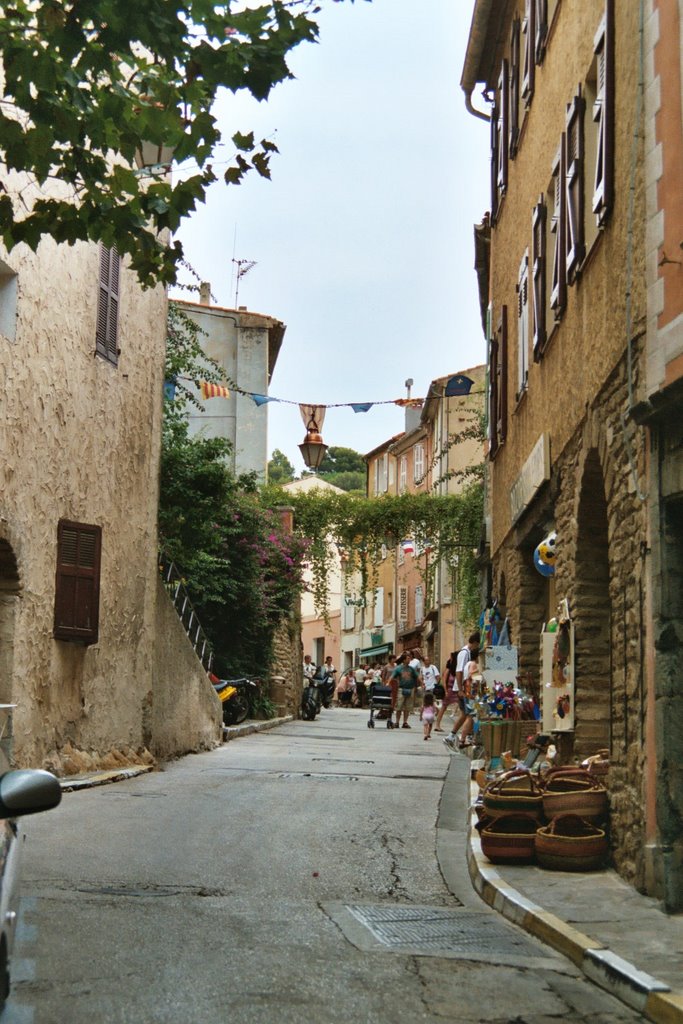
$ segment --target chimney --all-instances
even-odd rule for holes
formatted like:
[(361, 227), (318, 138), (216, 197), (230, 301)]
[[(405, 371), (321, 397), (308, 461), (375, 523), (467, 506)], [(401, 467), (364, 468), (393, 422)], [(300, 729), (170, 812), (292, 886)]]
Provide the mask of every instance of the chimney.
[(210, 282), (200, 282), (199, 302), (203, 305), (211, 305), (211, 286)]

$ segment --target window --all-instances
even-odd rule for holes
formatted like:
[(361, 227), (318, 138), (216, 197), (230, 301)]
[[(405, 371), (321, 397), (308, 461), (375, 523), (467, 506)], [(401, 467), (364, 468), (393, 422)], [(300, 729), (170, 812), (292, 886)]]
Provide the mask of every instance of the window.
[(16, 335), (17, 289), (17, 275), (9, 265), (0, 259), (0, 334), (10, 341), (15, 341)]
[(120, 257), (115, 247), (109, 248), (100, 245), (100, 275), (98, 301), (96, 335), (96, 352), (114, 365), (118, 363), (118, 320), (119, 298)]
[(522, 85), (522, 96), (526, 109), (530, 106), (533, 95), (535, 82), (535, 48), (536, 38), (535, 15), (535, 0), (525, 0), (525, 14), (521, 25), (523, 58)]
[(355, 625), (355, 605), (353, 596), (348, 596), (344, 598), (343, 611), (343, 629), (348, 630), (353, 630)]
[(556, 323), (560, 321), (566, 305), (566, 214), (565, 210), (566, 200), (566, 192), (564, 187), (565, 149), (565, 137), (564, 132), (561, 137), (561, 143), (553, 164), (550, 191), (550, 203), (549, 208), (553, 210), (550, 225), (553, 251), (550, 302)]
[(497, 135), (496, 146), (497, 160), (496, 185), (498, 193), (498, 203), (507, 190), (508, 178), (509, 113), (509, 68), (508, 61), (504, 58), (502, 65), (498, 83), (497, 122)]
[(532, 288), (533, 302), (533, 351), (535, 361), (539, 361), (542, 355), (546, 340), (546, 305), (547, 301), (546, 280), (546, 208), (543, 194), (534, 208), (532, 216), (532, 274), (533, 284)]
[(400, 460), (399, 469), (399, 493), (405, 493), (407, 486), (407, 465), (408, 461), (406, 455), (402, 455)]
[(381, 560), (384, 561), (387, 557), (388, 550), (387, 549), (387, 545), (383, 543), (381, 546), (380, 553)]
[(387, 471), (388, 455), (385, 453), (376, 459), (374, 466), (375, 472), (375, 494), (387, 492)]
[(424, 603), (423, 586), (416, 586), (415, 591), (415, 624), (418, 625), (422, 623), (424, 619)]
[(399, 589), (398, 630), (403, 631), (406, 629), (408, 616), (408, 588), (402, 585)]
[(514, 159), (518, 149), (519, 133), (520, 66), (520, 43), (521, 23), (519, 18), (515, 17), (512, 24), (510, 47), (510, 65), (508, 91), (509, 97), (509, 126), (508, 151), (509, 159)]
[(517, 321), (518, 329), (517, 333), (518, 355), (518, 384), (517, 399), (526, 391), (528, 380), (529, 322), (529, 257), (527, 249), (521, 261), (518, 276), (518, 282), (516, 287), (517, 295)]
[(594, 168), (594, 182), (591, 208), (598, 226), (602, 226), (608, 218), (613, 203), (614, 175), (614, 0), (606, 0), (604, 15), (594, 40), (594, 59), (587, 85), (595, 95), (591, 97), (592, 102), (589, 106), (595, 128), (595, 152), (592, 164)]
[(379, 627), (384, 625), (384, 588), (380, 587), (375, 589), (374, 600), (374, 626)]
[(499, 202), (498, 193), (498, 139), (499, 129), (498, 106), (499, 99), (494, 99), (491, 112), (490, 131), (490, 188), (491, 196), (490, 200), (491, 210), (491, 224), (495, 224), (497, 218)]
[(535, 60), (537, 64), (541, 64), (544, 58), (548, 31), (548, 0), (534, 0), (535, 11), (534, 12), (534, 44)]
[(584, 231), (584, 154), (583, 115), (585, 103), (579, 86), (579, 91), (568, 108), (566, 127), (566, 168), (565, 172), (566, 194), (566, 275), (568, 285), (574, 283), (585, 252)]
[(101, 527), (61, 520), (58, 524), (54, 630), (55, 639), (92, 644), (98, 641), (99, 596), (101, 551)]
[(503, 305), (501, 311), (501, 316), (495, 336), (491, 338), (489, 360), (489, 405), (490, 457), (494, 456), (499, 447), (505, 441), (507, 426), (507, 306)]
[(422, 444), (415, 444), (413, 451), (413, 478), (415, 483), (420, 482), (424, 474), (424, 448)]

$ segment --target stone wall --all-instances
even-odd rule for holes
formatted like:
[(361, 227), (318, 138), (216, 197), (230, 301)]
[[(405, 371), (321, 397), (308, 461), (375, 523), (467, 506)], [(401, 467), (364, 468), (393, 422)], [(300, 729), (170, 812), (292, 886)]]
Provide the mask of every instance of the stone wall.
[(303, 684), (303, 649), (301, 641), (301, 624), (300, 615), (297, 611), (281, 621), (275, 635), (273, 667), (270, 683), (270, 697), (276, 706), (279, 715), (292, 714), (298, 718)]

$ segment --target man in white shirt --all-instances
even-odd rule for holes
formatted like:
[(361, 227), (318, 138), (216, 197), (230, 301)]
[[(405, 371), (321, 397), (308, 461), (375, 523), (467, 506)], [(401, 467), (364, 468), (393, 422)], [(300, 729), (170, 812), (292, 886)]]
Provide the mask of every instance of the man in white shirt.
[(423, 661), (421, 672), (421, 679), (425, 692), (433, 691), (436, 684), (440, 678), (440, 673), (437, 667), (433, 664), (426, 655)]
[(310, 655), (304, 655), (303, 669), (304, 683), (305, 685), (314, 676), (316, 667), (313, 663)]
[[(459, 715), (454, 722), (451, 733), (444, 738), (443, 742), (451, 749), (456, 749), (457, 732), (466, 722), (468, 718), (466, 707), (463, 681), (466, 666), (469, 662), (477, 659), (479, 655), (480, 633), (476, 632), (469, 636), (467, 644), (463, 646), (457, 657), (455, 676), (453, 688), (458, 694)], [(460, 746), (467, 745), (461, 741)]]

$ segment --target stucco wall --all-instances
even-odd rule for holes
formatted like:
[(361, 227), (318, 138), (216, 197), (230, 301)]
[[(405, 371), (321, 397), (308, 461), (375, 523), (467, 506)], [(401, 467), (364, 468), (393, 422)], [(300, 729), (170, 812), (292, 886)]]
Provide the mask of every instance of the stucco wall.
[(146, 745), (155, 757), (164, 759), (192, 751), (211, 748), (220, 742), (222, 734), (221, 705), (199, 660), (193, 650), (171, 601), (159, 579), (157, 585), (157, 598), (155, 624), (155, 657), (145, 719)]

